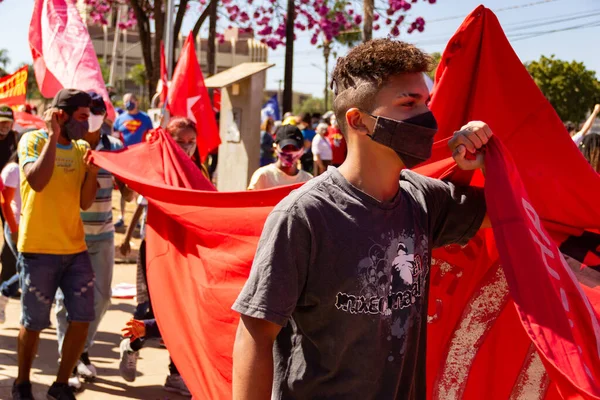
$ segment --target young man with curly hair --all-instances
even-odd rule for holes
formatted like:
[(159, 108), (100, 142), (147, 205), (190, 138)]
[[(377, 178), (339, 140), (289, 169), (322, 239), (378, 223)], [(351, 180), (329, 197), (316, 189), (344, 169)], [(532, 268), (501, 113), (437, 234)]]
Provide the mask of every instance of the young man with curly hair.
[[(453, 243), (465, 243), (484, 225), (488, 225), (482, 191), (424, 177), (408, 170), (430, 157), (437, 124), (428, 107), (429, 95), (423, 76), (431, 67), (431, 58), (411, 44), (381, 38), (359, 45), (338, 61), (333, 77), (335, 89), (334, 112), (348, 144), (348, 158), (338, 169), (333, 168), (293, 192), (276, 207), (267, 219), (248, 281), (233, 306), (241, 315), (233, 355), (233, 399), (424, 399), (426, 382), (426, 332), (431, 249)], [(449, 145), (459, 167), (469, 170), (483, 167), (483, 148), (493, 134), (484, 122), (471, 122), (456, 132)], [(466, 159), (467, 151), (476, 155), (475, 159)]]

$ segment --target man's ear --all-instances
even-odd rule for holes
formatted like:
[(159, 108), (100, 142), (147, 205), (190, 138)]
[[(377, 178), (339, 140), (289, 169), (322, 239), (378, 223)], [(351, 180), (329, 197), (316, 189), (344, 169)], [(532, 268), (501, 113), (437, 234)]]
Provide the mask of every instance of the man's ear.
[(372, 134), (374, 128), (375, 122), (374, 118), (369, 115), (362, 112), (357, 108), (350, 108), (346, 113), (346, 119), (347, 125), (349, 129), (355, 132), (366, 136), (367, 135)]
[(60, 123), (64, 123), (69, 119), (69, 115), (64, 110), (60, 109), (58, 111), (58, 115), (59, 121)]

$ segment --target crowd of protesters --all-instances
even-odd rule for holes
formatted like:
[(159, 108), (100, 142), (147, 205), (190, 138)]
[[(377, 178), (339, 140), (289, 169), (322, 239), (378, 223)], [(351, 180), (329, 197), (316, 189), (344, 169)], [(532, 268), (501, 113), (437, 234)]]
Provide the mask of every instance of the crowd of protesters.
[[(49, 388), (48, 399), (71, 399), (82, 386), (82, 380), (91, 381), (99, 375), (89, 356), (99, 326), (111, 303), (111, 289), (115, 258), (115, 230), (124, 229), (125, 237), (117, 247), (123, 256), (130, 254), (132, 237), (138, 230), (141, 241), (138, 255), (136, 291), (138, 305), (119, 345), (121, 357), (119, 370), (124, 380), (132, 383), (136, 378), (137, 360), (146, 340), (161, 337), (154, 315), (146, 277), (146, 248), (145, 233), (148, 202), (109, 172), (99, 168), (91, 162), (90, 151), (116, 151), (143, 142), (153, 127), (150, 118), (141, 110), (136, 95), (129, 93), (123, 97), (124, 108), (114, 122), (107, 119), (107, 107), (99, 93), (64, 88), (55, 97), (45, 115), (46, 129), (14, 131), (14, 112), (11, 107), (0, 105), (0, 126), (1, 214), (4, 231), (4, 244), (1, 255), (2, 267), (0, 290), (0, 323), (6, 322), (5, 308), (10, 298), (21, 298), (21, 327), (18, 340), (18, 376), (13, 386), (13, 399), (32, 399), (30, 371), (36, 355), (40, 332), (49, 326), (53, 304), (57, 322), (57, 351), (60, 361), (55, 383)], [(330, 111), (323, 114), (284, 115), (281, 122), (267, 117), (260, 126), (260, 166), (251, 177), (247, 190), (258, 190), (304, 183), (342, 165), (348, 155), (348, 146), (334, 113)], [(600, 135), (591, 131), (600, 109), (597, 104), (579, 131), (572, 122), (566, 124), (567, 130), (593, 169), (600, 173)], [(176, 144), (194, 161), (199, 173), (209, 179), (212, 171), (200, 162), (196, 144), (196, 124), (187, 118), (173, 118), (166, 129)], [(168, 391), (191, 396), (172, 359), (164, 387)], [(117, 188), (121, 199), (118, 219), (113, 218), (112, 196)], [(125, 203), (135, 201), (137, 207), (130, 222), (125, 219)]]
[(323, 174), (329, 166), (339, 167), (345, 160), (347, 155), (347, 146), (333, 112), (329, 111), (322, 115), (306, 113), (295, 117), (290, 113), (284, 115), (283, 121), (275, 121), (271, 118), (266, 118), (262, 123), (260, 131), (260, 168), (254, 173), (248, 186), (248, 190), (266, 189), (286, 185), (296, 184), (305, 182), (316, 176)]

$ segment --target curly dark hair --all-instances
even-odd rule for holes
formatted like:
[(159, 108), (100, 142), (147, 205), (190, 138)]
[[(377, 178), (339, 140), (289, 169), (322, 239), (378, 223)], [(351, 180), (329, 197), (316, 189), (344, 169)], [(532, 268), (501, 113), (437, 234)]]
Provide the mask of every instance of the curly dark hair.
[(368, 112), (372, 111), (374, 104), (373, 99), (391, 76), (406, 73), (429, 72), (433, 66), (433, 59), (426, 53), (409, 43), (387, 39), (375, 39), (359, 45), (355, 47), (344, 57), (339, 58), (332, 76), (332, 87), (335, 96), (334, 103), (334, 112), (341, 130), (345, 135), (346, 125), (345, 115), (348, 109), (355, 107)]

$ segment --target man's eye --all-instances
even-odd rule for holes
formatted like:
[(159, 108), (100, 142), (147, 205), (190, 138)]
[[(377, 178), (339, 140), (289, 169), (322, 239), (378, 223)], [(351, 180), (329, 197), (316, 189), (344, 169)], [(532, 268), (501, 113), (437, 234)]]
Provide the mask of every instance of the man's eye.
[(404, 102), (403, 106), (408, 107), (413, 107), (415, 104), (415, 102), (413, 101), (405, 103)]

